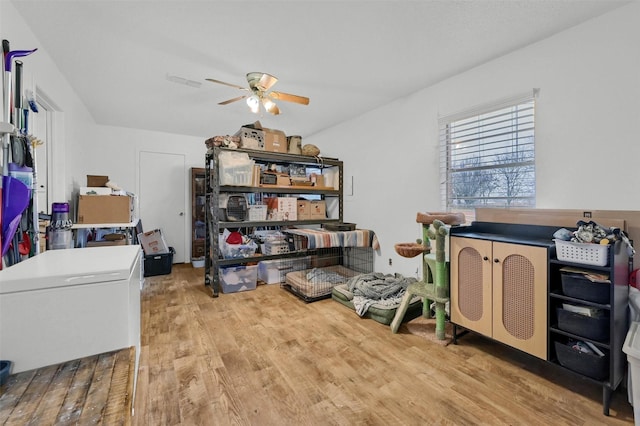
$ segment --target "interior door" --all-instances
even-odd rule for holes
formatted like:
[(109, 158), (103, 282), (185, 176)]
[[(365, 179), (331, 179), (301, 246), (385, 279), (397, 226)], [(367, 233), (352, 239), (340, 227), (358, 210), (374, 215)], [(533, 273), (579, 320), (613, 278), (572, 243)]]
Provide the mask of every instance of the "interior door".
[(51, 115), (46, 106), (38, 102), (38, 107), (39, 113), (30, 115), (32, 126), (32, 134), (44, 143), (35, 148), (34, 157), (35, 157), (36, 177), (37, 206), (38, 212), (50, 213), (49, 190), (49, 176), (51, 172), (50, 166), (50, 155), (49, 150), (50, 140), (49, 136), (51, 133), (50, 124)]
[(139, 215), (145, 232), (155, 229), (161, 229), (166, 242), (170, 246), (174, 247), (176, 252), (173, 256), (173, 263), (184, 263), (187, 258), (185, 243), (187, 232), (187, 215), (185, 214), (188, 196), (185, 183), (186, 170), (185, 165), (185, 156), (182, 154), (142, 151), (139, 154)]

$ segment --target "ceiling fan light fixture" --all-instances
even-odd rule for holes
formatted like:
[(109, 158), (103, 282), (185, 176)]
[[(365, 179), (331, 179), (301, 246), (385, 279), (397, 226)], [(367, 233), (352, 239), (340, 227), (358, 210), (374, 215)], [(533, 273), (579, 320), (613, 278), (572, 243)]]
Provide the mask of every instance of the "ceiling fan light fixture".
[(255, 72), (247, 73), (248, 88), (214, 79), (208, 78), (206, 80), (212, 82), (232, 87), (252, 93), (245, 95), (236, 97), (219, 103), (221, 105), (226, 105), (244, 99), (253, 113), (259, 113), (261, 103), (266, 111), (274, 115), (279, 115), (280, 111), (274, 100), (297, 103), (303, 105), (309, 105), (309, 98), (282, 92), (274, 91), (270, 91), (271, 87), (279, 80), (275, 76), (265, 73)]
[(257, 95), (252, 95), (246, 99), (246, 102), (250, 109), (253, 113), (259, 113), (260, 101)]
[(277, 115), (280, 113), (279, 109), (277, 106), (271, 99), (267, 98), (263, 98), (262, 101), (264, 107), (266, 111), (272, 114)]

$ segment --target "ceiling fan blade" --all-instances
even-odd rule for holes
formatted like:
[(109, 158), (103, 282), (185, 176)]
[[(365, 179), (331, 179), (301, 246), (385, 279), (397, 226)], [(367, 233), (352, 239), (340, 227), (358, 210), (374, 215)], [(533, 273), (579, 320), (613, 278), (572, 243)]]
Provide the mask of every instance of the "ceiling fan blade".
[(244, 96), (241, 96), (217, 103), (220, 105), (225, 105), (238, 101), (242, 99), (247, 98), (247, 95), (242, 95)]
[(306, 105), (310, 104), (309, 103), (309, 98), (301, 96), (280, 92), (269, 92), (269, 96), (273, 97), (274, 99)]
[(276, 84), (278, 80), (277, 78), (269, 74), (264, 73), (260, 79), (257, 86), (263, 91), (265, 91), (269, 90), (272, 86)]
[(250, 91), (249, 90), (248, 88), (237, 85), (236, 84), (228, 83), (221, 81), (209, 78), (206, 79), (206, 80), (211, 82), (220, 84), (236, 88), (242, 90)]

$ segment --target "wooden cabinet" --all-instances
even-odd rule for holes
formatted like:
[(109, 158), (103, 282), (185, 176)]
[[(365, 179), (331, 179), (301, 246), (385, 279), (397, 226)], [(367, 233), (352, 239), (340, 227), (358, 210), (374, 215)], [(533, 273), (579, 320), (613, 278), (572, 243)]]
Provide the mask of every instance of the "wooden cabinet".
[(191, 259), (201, 258), (205, 256), (205, 236), (206, 232), (205, 227), (205, 195), (205, 168), (191, 168), (191, 210), (192, 214), (191, 221)]
[[(557, 255), (558, 247), (551, 239), (557, 227), (486, 222), (475, 222), (471, 225), (451, 229), (450, 256), (451, 321), (454, 327), (454, 341), (468, 330), (484, 335), (547, 361), (552, 364), (573, 372), (585, 379), (603, 386), (603, 413), (608, 416), (611, 396), (625, 377), (627, 361), (622, 348), (628, 329), (629, 271), (633, 270), (633, 263), (626, 245), (619, 241), (607, 248), (601, 247), (581, 250), (607, 250), (606, 264), (594, 262), (604, 256), (584, 256), (591, 264), (580, 262), (581, 251), (576, 248), (576, 263)], [(586, 346), (593, 348), (591, 352), (574, 349)], [(458, 334), (457, 327), (465, 330)], [(592, 278), (583, 278), (586, 273)]]
[(450, 241), (451, 287), (451, 319), (452, 323), (494, 339), (542, 359), (547, 359), (547, 271), (548, 251), (547, 247), (539, 247), (480, 239), (457, 237), (452, 237)]

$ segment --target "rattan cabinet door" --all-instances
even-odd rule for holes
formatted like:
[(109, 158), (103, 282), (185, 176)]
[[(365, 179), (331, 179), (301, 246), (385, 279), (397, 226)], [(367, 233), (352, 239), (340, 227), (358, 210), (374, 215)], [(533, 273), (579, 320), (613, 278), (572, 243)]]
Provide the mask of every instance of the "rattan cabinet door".
[(542, 359), (547, 359), (547, 248), (495, 242), (493, 242), (493, 338), (506, 344)]
[(484, 335), (492, 338), (492, 274), (491, 267), (492, 245), (491, 241), (451, 236), (450, 244), (451, 322), (468, 329)]

